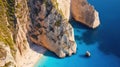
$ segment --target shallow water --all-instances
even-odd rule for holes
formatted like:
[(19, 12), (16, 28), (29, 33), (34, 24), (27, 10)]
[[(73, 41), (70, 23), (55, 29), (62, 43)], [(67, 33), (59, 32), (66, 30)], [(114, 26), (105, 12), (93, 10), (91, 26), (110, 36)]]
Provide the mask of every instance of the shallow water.
[[(95, 6), (95, 7), (100, 14), (101, 26), (94, 30), (89, 29), (82, 25), (77, 22), (73, 21), (71, 21), (71, 23), (74, 29), (75, 36), (75, 40), (77, 44), (78, 48), (77, 49), (77, 53), (71, 56), (72, 57), (67, 57), (63, 59), (58, 58), (54, 53), (50, 52), (49, 51), (44, 54), (43, 58), (39, 60), (39, 62), (34, 66), (37, 67), (120, 67), (120, 34), (120, 12), (120, 4), (119, 6), (120, 0), (89, 0), (90, 3)], [(91, 52), (91, 57), (87, 58), (84, 55), (87, 50)]]

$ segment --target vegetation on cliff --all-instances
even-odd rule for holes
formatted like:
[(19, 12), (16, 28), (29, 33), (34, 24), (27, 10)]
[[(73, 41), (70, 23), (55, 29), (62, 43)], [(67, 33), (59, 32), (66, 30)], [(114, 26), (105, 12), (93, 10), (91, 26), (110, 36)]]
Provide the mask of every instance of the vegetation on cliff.
[(57, 9), (58, 13), (60, 13), (63, 18), (65, 18), (63, 13), (61, 9), (58, 8), (59, 5), (58, 4), (57, 0), (51, 0), (52, 3), (55, 8)]
[(11, 38), (12, 34), (12, 31), (14, 31), (14, 23), (15, 19), (14, 14), (14, 0), (0, 0), (0, 10), (1, 8), (0, 13), (0, 41), (5, 43), (5, 44), (10, 46), (12, 54), (14, 55), (15, 53), (14, 43), (12, 37)]

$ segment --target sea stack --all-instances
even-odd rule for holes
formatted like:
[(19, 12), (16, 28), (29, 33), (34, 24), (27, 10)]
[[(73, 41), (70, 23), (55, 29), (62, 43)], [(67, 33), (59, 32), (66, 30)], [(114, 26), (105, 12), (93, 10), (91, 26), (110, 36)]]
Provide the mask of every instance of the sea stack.
[(95, 28), (99, 26), (100, 25), (99, 14), (94, 8), (94, 7), (89, 4), (86, 0), (72, 0), (71, 3), (71, 14), (73, 19), (89, 27), (94, 29)]

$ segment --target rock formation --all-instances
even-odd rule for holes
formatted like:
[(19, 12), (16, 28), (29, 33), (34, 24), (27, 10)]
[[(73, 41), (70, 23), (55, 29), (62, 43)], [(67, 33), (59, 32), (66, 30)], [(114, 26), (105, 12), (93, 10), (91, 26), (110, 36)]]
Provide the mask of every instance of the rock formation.
[(94, 9), (94, 7), (89, 4), (86, 0), (72, 0), (71, 5), (71, 13), (73, 18), (77, 21), (81, 23), (86, 25), (91, 28), (95, 28), (99, 26), (100, 22), (99, 20), (99, 16), (98, 12)]
[(58, 9), (62, 11), (63, 14), (65, 19), (68, 20), (70, 19), (70, 12), (71, 0), (57, 0), (58, 5)]
[(86, 57), (90, 57), (91, 55), (92, 54), (88, 51), (86, 51), (85, 55)]
[(21, 66), (21, 61), (25, 61), (22, 59), (25, 55), (26, 53), (30, 48), (29, 46), (30, 42), (29, 44), (27, 36), (28, 29), (27, 28), (30, 23), (29, 16), (29, 11), (28, 7), (27, 2), (26, 0), (15, 0), (15, 12), (16, 10), (15, 14), (16, 20), (16, 25), (15, 23), (16, 29), (15, 27), (16, 31), (14, 34), (16, 35), (14, 35), (16, 47), (17, 48), (16, 51), (17, 49), (16, 53), (15, 58), (17, 65), (17, 66)]
[[(0, 14), (0, 54), (5, 54), (2, 56), (0, 55), (0, 66), (13, 66), (20, 67), (23, 60), (20, 58), (24, 57), (28, 50), (32, 48), (28, 47), (31, 45), (29, 44), (35, 43), (36, 45), (40, 45), (55, 53), (58, 57), (65, 57), (66, 55), (70, 56), (74, 53), (76, 53), (76, 50), (77, 46), (74, 39), (74, 34), (73, 29), (69, 22), (69, 21), (71, 18), (69, 17), (73, 17), (75, 20), (87, 25), (88, 26), (94, 28), (98, 26), (99, 25), (99, 21), (98, 12), (94, 10), (94, 8), (89, 5), (86, 1), (87, 0), (4, 0), (0, 0), (0, 9), (1, 7)], [(2, 58), (3, 61), (1, 61)]]
[(10, 49), (11, 48), (2, 42), (0, 42), (0, 67), (2, 66), (9, 67), (14, 67), (15, 65), (15, 61), (11, 53)]
[[(64, 15), (61, 10), (55, 6), (57, 6), (57, 1), (53, 0), (54, 1), (48, 0), (45, 3), (39, 0), (32, 0), (29, 2), (31, 10), (30, 12), (32, 13), (30, 13), (32, 21), (31, 27), (30, 27), (31, 29), (28, 34), (29, 34), (31, 41), (39, 45), (41, 45), (45, 47), (51, 51), (53, 51), (57, 56), (61, 57), (65, 57), (67, 55), (72, 55), (72, 53), (76, 53), (76, 43), (74, 41), (73, 31), (72, 27), (66, 19), (68, 17), (64, 18)], [(62, 13), (63, 15), (61, 15)]]

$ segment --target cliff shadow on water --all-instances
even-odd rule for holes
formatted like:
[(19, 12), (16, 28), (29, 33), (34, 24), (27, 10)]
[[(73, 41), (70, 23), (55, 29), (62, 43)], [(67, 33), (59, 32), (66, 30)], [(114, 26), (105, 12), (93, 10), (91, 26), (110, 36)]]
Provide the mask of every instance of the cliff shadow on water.
[[(74, 29), (75, 32), (75, 28), (79, 34), (76, 35), (76, 31), (75, 33), (74, 37), (75, 35), (75, 41), (79, 42), (77, 44), (77, 45), (81, 45), (81, 41), (82, 41), (86, 44), (84, 45), (91, 45), (91, 46), (95, 44), (96, 43), (98, 43), (98, 49), (106, 55), (114, 54), (116, 56), (120, 58), (120, 54), (119, 49), (120, 51), (119, 47), (120, 49), (120, 41), (117, 40), (119, 40), (118, 37), (114, 38), (114, 37), (109, 35), (109, 34), (103, 32), (103, 29), (105, 31), (103, 27), (102, 29), (102, 26), (99, 27), (95, 29), (91, 29), (82, 24), (79, 23), (79, 22), (72, 20), (70, 22), (72, 26)], [(86, 31), (82, 33), (82, 36), (79, 36), (80, 33), (81, 35), (81, 30), (85, 30)]]
[(56, 54), (50, 51), (46, 51), (44, 54), (44, 56), (53, 58), (58, 59), (60, 59)]
[[(77, 34), (82, 34), (82, 36), (77, 35), (73, 35), (75, 36), (75, 40), (82, 42), (81, 41), (81, 40), (85, 43), (87, 44), (85, 45), (91, 45), (97, 42), (98, 40), (97, 41), (98, 35), (97, 37), (98, 29), (100, 28), (93, 29), (89, 28), (86, 26), (82, 24), (81, 23), (74, 20), (71, 20), (70, 23), (74, 29), (77, 29), (75, 30), (79, 33)], [(81, 30), (84, 30), (86, 32), (81, 33)], [(75, 31), (75, 33), (76, 33), (76, 32)]]
[[(69, 58), (72, 57), (67, 55), (65, 58), (61, 58), (59, 57), (54, 53), (48, 50), (49, 51), (47, 51), (43, 54), (44, 56), (56, 59), (62, 59)], [(75, 55), (77, 54), (74, 54), (71, 56)]]

